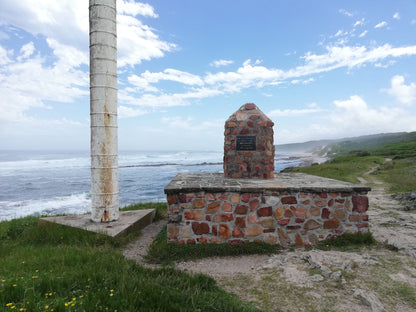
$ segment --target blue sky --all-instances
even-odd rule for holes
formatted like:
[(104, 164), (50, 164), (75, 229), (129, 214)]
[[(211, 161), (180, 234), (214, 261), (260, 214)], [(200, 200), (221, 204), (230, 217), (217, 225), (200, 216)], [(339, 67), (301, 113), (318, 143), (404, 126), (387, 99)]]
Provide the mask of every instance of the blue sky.
[[(223, 129), (225, 120), (244, 103), (253, 102), (275, 122), (275, 143), (291, 143), (319, 139), (338, 138), (385, 132), (416, 131), (416, 0), (342, 1), (320, 1), (218, 0), (202, 1), (180, 0), (141, 2), (118, 0), (118, 76), (119, 150), (221, 150), (223, 145)], [(0, 6), (0, 149), (62, 149), (89, 150), (89, 103), (88, 0), (24, 1), (1, 0)]]

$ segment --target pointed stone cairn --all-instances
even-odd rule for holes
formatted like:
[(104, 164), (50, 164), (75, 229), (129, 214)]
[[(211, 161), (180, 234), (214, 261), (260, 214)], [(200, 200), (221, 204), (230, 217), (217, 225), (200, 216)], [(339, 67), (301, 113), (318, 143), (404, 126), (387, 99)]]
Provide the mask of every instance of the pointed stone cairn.
[(274, 178), (274, 163), (275, 149), (273, 139), (274, 132), (273, 129), (274, 124), (254, 103), (247, 103), (229, 117), (225, 123), (224, 142), (224, 155), (223, 164), (225, 177), (234, 178), (248, 178), (267, 179)]

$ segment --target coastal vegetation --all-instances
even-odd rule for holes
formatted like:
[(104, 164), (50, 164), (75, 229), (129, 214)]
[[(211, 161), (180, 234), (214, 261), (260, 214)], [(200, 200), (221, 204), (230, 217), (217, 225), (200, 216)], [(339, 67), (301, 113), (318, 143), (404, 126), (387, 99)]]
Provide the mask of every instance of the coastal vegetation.
[(345, 181), (355, 183), (359, 183), (358, 177), (362, 177), (370, 173), (380, 180), (386, 183), (390, 193), (395, 193), (414, 192), (416, 189), (416, 132), (403, 134), (394, 138), (397, 142), (386, 144), (381, 144), (387, 140), (378, 140), (372, 143), (343, 142), (335, 144), (327, 149), (334, 157), (322, 164), (314, 164), (308, 167), (294, 167), (285, 169), (284, 172), (301, 172)]
[(199, 274), (193, 275), (166, 267), (159, 269), (148, 269), (138, 265), (133, 261), (124, 258), (121, 251), (126, 242), (122, 239), (113, 238), (76, 229), (63, 227), (59, 225), (38, 226), (36, 217), (28, 217), (0, 223), (0, 311), (138, 311), (211, 311), (256, 311), (250, 305), (239, 301), (235, 295), (230, 294), (218, 287), (213, 279), (205, 275)]

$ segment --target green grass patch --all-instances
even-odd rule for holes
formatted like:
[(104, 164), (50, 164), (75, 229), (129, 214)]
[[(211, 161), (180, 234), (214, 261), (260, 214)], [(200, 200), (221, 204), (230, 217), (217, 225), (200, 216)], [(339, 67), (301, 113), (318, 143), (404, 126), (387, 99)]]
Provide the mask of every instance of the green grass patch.
[(367, 232), (363, 233), (359, 232), (357, 233), (344, 233), (338, 236), (335, 236), (332, 238), (324, 240), (318, 242), (314, 247), (321, 250), (331, 250), (336, 249), (334, 250), (348, 251), (363, 247), (364, 246), (376, 246), (376, 241), (373, 236), (371, 232)]
[(167, 217), (167, 203), (165, 202), (162, 202), (158, 203), (139, 203), (126, 206), (120, 209), (120, 211), (136, 210), (149, 209), (156, 209), (155, 221), (162, 219), (166, 219)]
[(193, 245), (189, 244), (184, 245), (176, 244), (167, 244), (167, 237), (166, 226), (158, 235), (157, 237), (150, 247), (147, 255), (145, 259), (151, 263), (168, 264), (174, 261), (181, 260), (191, 260), (209, 257), (220, 256), (234, 256), (254, 254), (270, 254), (277, 253), (279, 250), (278, 246), (264, 243), (223, 244), (197, 244)]
[(200, 274), (192, 275), (169, 268), (153, 270), (144, 268), (122, 256), (120, 247), (126, 242), (121, 239), (113, 238), (102, 235), (52, 224), (47, 226), (38, 227), (36, 218), (25, 218), (0, 222), (0, 311), (145, 311), (256, 311), (253, 307), (240, 301), (233, 295), (226, 292), (217, 286), (212, 278)]
[(370, 156), (360, 157), (348, 155), (346, 156), (340, 156), (320, 165), (314, 165), (307, 167), (293, 167), (285, 169), (283, 172), (300, 172), (335, 179), (355, 183), (359, 183), (358, 176), (361, 176), (375, 166), (383, 164), (384, 158), (380, 156)]
[(376, 173), (377, 177), (388, 183), (390, 187), (388, 192), (394, 193), (398, 193), (411, 192), (416, 190), (416, 158), (412, 157), (414, 158), (409, 158), (390, 161), (383, 164)]

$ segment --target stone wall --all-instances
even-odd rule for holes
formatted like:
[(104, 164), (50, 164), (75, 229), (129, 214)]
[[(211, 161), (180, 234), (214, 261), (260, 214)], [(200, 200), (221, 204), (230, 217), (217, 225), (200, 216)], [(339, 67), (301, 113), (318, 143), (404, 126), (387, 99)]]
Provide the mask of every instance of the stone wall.
[(340, 192), (333, 191), (309, 192), (292, 190), (277, 192), (270, 192), (266, 190), (262, 192), (179, 192), (167, 195), (169, 220), (168, 229), (168, 242), (184, 244), (207, 243), (228, 243), (255, 242), (263, 241), (272, 244), (279, 244), (284, 247), (314, 244), (321, 240), (347, 232), (351, 233), (368, 230), (368, 203), (367, 190), (362, 191)]

